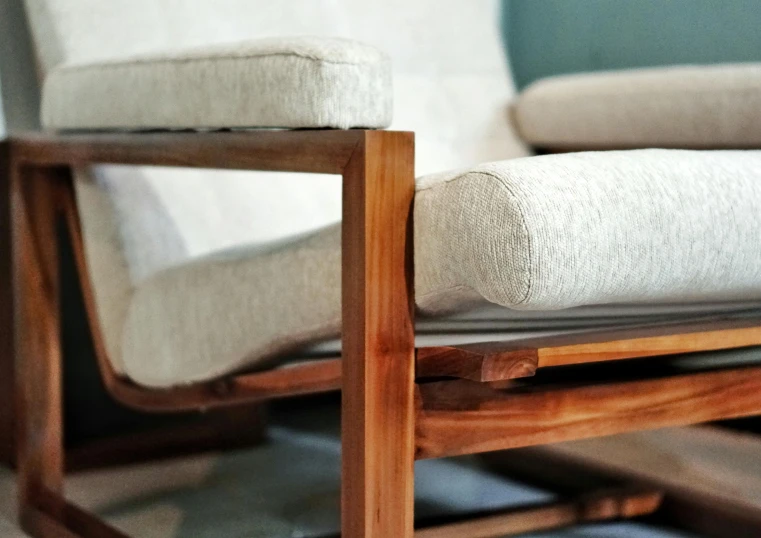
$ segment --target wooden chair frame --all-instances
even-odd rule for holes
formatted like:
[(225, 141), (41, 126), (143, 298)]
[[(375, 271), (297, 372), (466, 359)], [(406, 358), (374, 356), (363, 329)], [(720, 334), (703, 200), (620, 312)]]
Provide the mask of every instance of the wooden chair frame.
[[(174, 411), (232, 405), (342, 388), (342, 536), (356, 538), (431, 536), (495, 536), (588, 521), (649, 514), (660, 505), (660, 491), (626, 488), (572, 501), (484, 515), (468, 521), (413, 531), (413, 463), (419, 459), (521, 447), (640, 429), (685, 424), (761, 413), (761, 365), (597, 382), (528, 382), (521, 380), (549, 367), (761, 345), (761, 320), (717, 319), (689, 324), (650, 326), (520, 342), (415, 349), (412, 217), (414, 190), (414, 134), (390, 131), (351, 130), (347, 131), (264, 131), (252, 132), (29, 135), (11, 139), (8, 158), (0, 160), (10, 181), (10, 204), (13, 293), (5, 299), (14, 303), (16, 379), (20, 519), (25, 530), (36, 537), (124, 537), (122, 533), (64, 500), (59, 292), (56, 225), (63, 219), (71, 234), (104, 384), (116, 400), (143, 411)], [(115, 373), (105, 352), (87, 271), (71, 181), (71, 169), (94, 164), (150, 165), (341, 174), (343, 178), (342, 281), (343, 341), (341, 357), (257, 373), (244, 373), (186, 387), (154, 390), (139, 386)]]

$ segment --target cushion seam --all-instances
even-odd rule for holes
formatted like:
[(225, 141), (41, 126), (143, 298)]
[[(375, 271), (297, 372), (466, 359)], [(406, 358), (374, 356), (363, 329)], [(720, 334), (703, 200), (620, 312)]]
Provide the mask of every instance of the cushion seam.
[(500, 184), (509, 197), (513, 199), (518, 216), (526, 238), (526, 248), (528, 260), (526, 273), (527, 277), (526, 291), (521, 299), (514, 303), (514, 305), (523, 305), (529, 303), (529, 298), (533, 289), (533, 277), (532, 279), (534, 259), (532, 240), (529, 231), (524, 210), (516, 195), (508, 185), (504, 178), (496, 174), (489, 172), (477, 172), (492, 177)]
[(168, 64), (181, 64), (226, 61), (234, 61), (276, 57), (288, 57), (302, 59), (322, 64), (334, 65), (367, 66), (379, 65), (388, 63), (388, 59), (381, 59), (371, 62), (353, 62), (330, 60), (292, 52), (249, 54), (236, 56), (224, 55), (187, 58), (169, 58), (147, 59), (113, 62), (109, 62), (81, 65), (63, 65), (53, 70), (50, 75), (57, 75), (75, 73), (86, 71), (94, 71), (116, 69), (128, 67)]

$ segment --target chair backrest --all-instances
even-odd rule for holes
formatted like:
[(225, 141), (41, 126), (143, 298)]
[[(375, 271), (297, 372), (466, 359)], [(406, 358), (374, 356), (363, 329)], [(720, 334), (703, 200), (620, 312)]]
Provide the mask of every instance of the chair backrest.
[[(25, 0), (42, 73), (59, 63), (121, 57), (132, 54), (279, 35), (309, 35), (346, 37), (369, 43), (390, 54), (394, 67), (394, 129), (415, 130), (419, 174), (523, 155), (527, 150), (518, 142), (510, 126), (507, 106), (514, 91), (499, 28), (498, 0), (291, 0), (284, 2), (262, 0)], [(98, 299), (106, 294), (128, 296), (130, 288), (161, 269), (222, 248), (275, 239), (340, 220), (340, 181), (333, 177), (319, 178), (285, 174), (102, 167), (88, 179), (80, 174), (78, 189), (88, 259)], [(118, 291), (98, 289), (101, 281), (105, 287), (126, 280)], [(123, 257), (117, 262), (93, 258), (106, 255)], [(117, 236), (120, 245), (106, 244)]]
[[(395, 72), (395, 128), (416, 130), (420, 174), (524, 153), (509, 127), (507, 108), (513, 89), (499, 30), (499, 5), (496, 1), (444, 0), (291, 0), (284, 2), (239, 0), (25, 0), (43, 72), (60, 62), (82, 61), (276, 35), (326, 35), (347, 37), (370, 43), (392, 55)], [(207, 172), (194, 175), (197, 180), (177, 179), (176, 173), (159, 173), (141, 171), (148, 184), (139, 187), (154, 197), (155, 209), (165, 208), (167, 224), (172, 223), (181, 244), (168, 250), (178, 256), (193, 256), (241, 242), (264, 240), (307, 229), (339, 217), (338, 182), (318, 182), (313, 179), (291, 182), (265, 175), (258, 181), (235, 174), (221, 174), (211, 182), (206, 181)], [(166, 258), (135, 267), (138, 280), (161, 267), (182, 260)], [(130, 226), (134, 212), (132, 207), (120, 217), (121, 226)], [(115, 196), (121, 196), (122, 187), (110, 186)], [(134, 240), (129, 242), (146, 245), (151, 239)], [(133, 191), (128, 204), (138, 201)], [(116, 200), (117, 212), (124, 204)], [(281, 210), (278, 199), (287, 203)]]

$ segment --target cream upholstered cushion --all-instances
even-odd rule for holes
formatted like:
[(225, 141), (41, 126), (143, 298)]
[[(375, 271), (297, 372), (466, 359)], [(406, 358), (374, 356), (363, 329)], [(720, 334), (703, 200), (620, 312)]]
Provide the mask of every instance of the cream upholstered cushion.
[(115, 129), (277, 127), (384, 128), (391, 123), (393, 93), (390, 61), (385, 54), (369, 46), (351, 40), (309, 37), (282, 37), (256, 40), (233, 44), (209, 46), (162, 54), (140, 55), (112, 60), (62, 64), (51, 70), (45, 80), (42, 98), (42, 119), (44, 127), (56, 129)]
[(761, 147), (761, 124), (757, 119), (761, 110), (761, 63), (726, 65), (683, 66), (561, 76), (544, 79), (529, 86), (520, 96), (514, 106), (514, 116), (519, 133), (527, 142), (540, 147), (581, 149), (585, 148), (634, 147), (737, 148)]
[[(267, 247), (260, 244), (339, 220), (341, 182), (336, 178), (283, 174), (100, 167), (76, 172), (87, 259), (108, 354), (117, 369), (141, 383), (163, 387), (208, 378), (242, 367), (267, 365), (270, 355), (299, 345), (305, 340), (338, 333), (337, 234), (334, 226), (300, 240)], [(166, 0), (26, 0), (43, 74), (75, 65), (122, 62), (137, 58), (167, 58), (172, 50), (216, 50), (225, 41), (247, 42), (271, 35), (310, 35), (356, 39), (390, 54), (394, 72), (394, 129), (415, 131), (418, 175), (528, 155), (508, 120), (507, 105), (514, 92), (499, 29), (499, 1), (443, 0), (295, 0), (284, 3), (253, 0), (219, 0), (212, 3)], [(732, 209), (723, 197), (708, 202), (722, 226), (708, 232), (705, 257), (689, 251), (688, 260), (701, 259), (694, 266), (674, 264), (656, 240), (698, 236), (704, 229), (692, 217), (672, 234), (663, 231), (648, 242), (643, 226), (657, 227), (656, 209), (642, 212), (643, 221), (632, 224), (638, 213), (618, 222), (602, 201), (611, 196), (614, 207), (630, 209), (632, 198), (662, 208), (672, 199), (676, 212), (694, 217), (697, 202), (673, 185), (694, 175), (685, 158), (668, 161), (685, 173), (672, 169), (662, 186), (654, 177), (667, 162), (612, 165), (613, 178), (635, 178), (618, 199), (601, 166), (579, 167), (580, 188), (569, 192), (550, 182), (554, 174), (574, 168), (562, 160), (545, 169), (548, 177), (536, 183), (550, 200), (533, 201), (528, 189), (515, 188), (516, 197), (545, 215), (551, 199), (557, 204), (550, 210), (577, 227), (557, 230), (537, 217), (522, 235), (519, 215), (531, 216), (497, 184), (498, 173), (453, 174), (448, 182), (421, 180), (417, 210), (417, 260), (419, 307), (426, 313), (438, 314), (481, 304), (494, 297), (524, 308), (545, 308), (548, 294), (526, 294), (527, 302), (520, 304), (521, 291), (550, 285), (561, 275), (557, 305), (594, 300), (603, 302), (635, 294), (645, 283), (654, 286), (647, 299), (688, 298), (683, 285), (694, 276), (697, 297), (731, 297), (751, 279), (754, 251), (712, 262), (711, 251), (731, 217), (749, 230), (747, 200)], [(749, 156), (728, 163), (728, 157), (701, 169), (699, 184), (706, 185), (705, 173), (718, 184), (754, 176)], [(572, 213), (588, 209), (593, 217), (580, 232)], [(554, 233), (570, 262), (550, 250)], [(522, 261), (508, 251), (509, 246), (529, 246)], [(597, 296), (588, 289), (599, 275), (606, 282)], [(457, 189), (462, 183), (484, 180), (479, 189)], [(245, 116), (247, 95), (243, 95), (234, 112)], [(617, 266), (613, 263), (640, 257), (643, 263)], [(567, 173), (565, 186), (572, 190), (577, 176)], [(532, 182), (540, 175), (518, 168)], [(589, 268), (573, 256), (590, 256)], [(506, 267), (511, 263), (522, 270), (513, 275)], [(633, 194), (639, 187), (647, 195), (640, 199)], [(581, 269), (577, 286), (571, 270)], [(470, 207), (493, 209), (480, 215)]]
[[(508, 123), (507, 104), (515, 92), (499, 28), (501, 1), (441, 0), (291, 0), (287, 3), (253, 0), (218, 0), (211, 2), (156, 0), (25, 0), (42, 72), (45, 76), (64, 66), (121, 62), (136, 58), (163, 58), (200, 49), (222, 51), (228, 42), (247, 43), (270, 36), (315, 36), (331, 40), (336, 37), (363, 42), (389, 55), (393, 72), (393, 129), (415, 131), (417, 175), (529, 154)], [(219, 251), (280, 240), (337, 222), (341, 216), (341, 181), (337, 176), (170, 168), (101, 166), (76, 171), (76, 184), (86, 252), (100, 324), (105, 328), (107, 353), (117, 369), (122, 369), (122, 329), (134, 294), (147, 280), (164, 271), (189, 266)], [(243, 94), (241, 102), (216, 102), (220, 106), (235, 106), (240, 115), (246, 115), (245, 100), (253, 97)], [(114, 98), (114, 110), (122, 105)]]
[[(547, 310), (609, 303), (746, 300), (761, 297), (761, 218), (761, 151), (702, 152), (673, 150), (638, 150), (531, 157), (492, 163), (462, 171), (422, 178), (418, 183), (415, 208), (415, 263), (417, 303), (422, 314), (440, 315), (494, 303), (514, 309)], [(206, 379), (244, 367), (263, 366), (276, 355), (314, 341), (338, 335), (340, 324), (340, 227), (332, 226), (302, 238), (270, 245), (226, 251), (159, 272), (138, 285), (128, 309), (121, 338), (123, 371), (140, 384), (164, 386)]]

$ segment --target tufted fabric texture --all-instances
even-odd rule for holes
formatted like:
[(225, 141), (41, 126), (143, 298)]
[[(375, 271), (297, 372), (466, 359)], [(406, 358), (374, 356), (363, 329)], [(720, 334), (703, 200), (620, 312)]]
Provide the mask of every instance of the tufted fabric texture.
[(289, 37), (263, 39), (228, 45), (210, 46), (179, 52), (137, 56), (78, 64), (70, 63), (52, 69), (46, 79), (43, 91), (42, 120), (44, 127), (55, 129), (134, 129), (180, 128), (292, 127), (301, 128), (383, 128), (391, 124), (393, 91), (390, 60), (386, 55), (371, 47), (350, 40), (326, 38)]
[[(530, 157), (486, 164), (461, 172), (420, 178), (415, 209), (415, 262), (417, 302), (421, 315), (441, 315), (494, 303), (514, 309), (547, 310), (613, 303), (741, 300), (761, 298), (761, 251), (756, 248), (761, 231), (761, 151), (702, 152), (670, 150), (639, 150)], [(304, 237), (277, 244), (229, 251), (163, 271), (146, 280), (137, 289), (129, 309), (123, 340), (123, 366), (127, 374), (141, 384), (163, 386), (208, 378), (243, 367), (262, 366), (275, 355), (339, 334), (340, 320), (340, 226), (332, 226)]]
[(614, 147), (618, 148), (637, 147), (742, 148), (761, 147), (761, 125), (756, 119), (761, 109), (761, 64), (686, 66), (558, 76), (537, 81), (523, 92), (514, 107), (515, 120), (522, 137), (531, 144), (542, 147), (576, 149)]

